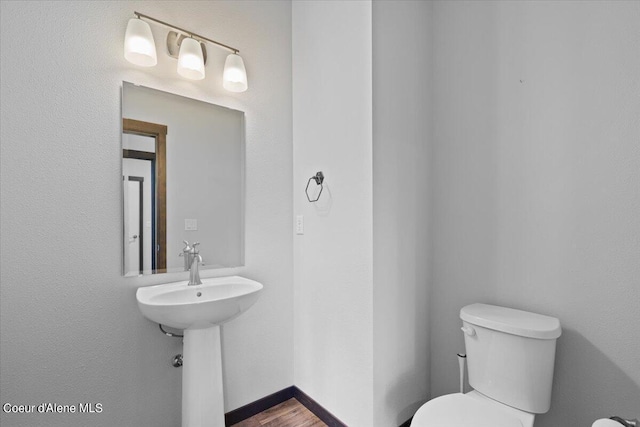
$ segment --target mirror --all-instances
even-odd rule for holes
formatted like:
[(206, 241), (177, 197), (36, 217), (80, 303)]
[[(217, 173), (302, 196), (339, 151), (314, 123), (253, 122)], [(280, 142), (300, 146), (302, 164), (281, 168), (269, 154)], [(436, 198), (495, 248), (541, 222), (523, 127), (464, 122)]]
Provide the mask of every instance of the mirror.
[(125, 82), (122, 89), (123, 276), (183, 271), (186, 265), (182, 256), (183, 239), (191, 243), (200, 242), (201, 269), (235, 267), (244, 264), (244, 224), (245, 128), (243, 112)]

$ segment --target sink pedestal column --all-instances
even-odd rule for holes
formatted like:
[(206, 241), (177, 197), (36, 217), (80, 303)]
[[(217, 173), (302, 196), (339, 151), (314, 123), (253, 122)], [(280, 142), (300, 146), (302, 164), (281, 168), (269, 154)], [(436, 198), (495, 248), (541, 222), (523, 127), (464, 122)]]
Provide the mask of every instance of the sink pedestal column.
[(182, 427), (225, 427), (222, 374), (220, 328), (219, 324), (205, 329), (184, 329), (183, 346), (182, 404)]

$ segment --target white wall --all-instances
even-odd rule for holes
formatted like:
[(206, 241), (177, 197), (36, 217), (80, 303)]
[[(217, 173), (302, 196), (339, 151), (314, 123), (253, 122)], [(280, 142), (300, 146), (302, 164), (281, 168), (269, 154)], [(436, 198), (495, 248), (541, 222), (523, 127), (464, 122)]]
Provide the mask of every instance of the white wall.
[[(372, 311), (372, 113), (371, 1), (339, 2), (293, 2), (293, 119), (294, 153), (293, 195), (295, 212), (305, 217), (305, 235), (294, 237), (295, 319), (294, 359), (295, 363), (295, 384), (348, 425), (359, 426), (373, 426)], [(304, 193), (307, 180), (318, 171), (323, 171), (326, 177), (324, 191), (318, 204), (309, 203)]]
[(552, 411), (538, 418), (537, 427), (588, 426), (597, 418), (617, 414), (629, 417), (640, 417), (640, 328), (640, 171), (640, 2), (439, 2), (434, 4), (434, 67), (432, 189), (432, 291), (430, 308), (431, 342), (431, 389), (433, 396), (456, 391), (458, 374), (455, 353), (464, 348), (458, 315), (461, 306), (476, 301), (499, 304), (555, 316), (561, 320), (564, 332), (558, 342)]
[[(121, 277), (122, 254), (120, 151), (120, 85), (125, 80), (246, 111), (247, 124), (246, 267), (230, 270), (205, 271), (202, 276), (238, 273), (265, 283), (261, 300), (244, 315), (223, 327), (223, 361), (227, 411), (293, 384), (292, 202), (291, 75), (291, 8), (289, 2), (48, 2), (1, 2), (1, 150), (0, 387), (0, 401), (20, 403), (55, 402), (59, 403), (102, 402), (105, 411), (99, 415), (0, 415), (0, 424), (15, 426), (176, 426), (180, 423), (181, 370), (169, 366), (173, 355), (182, 351), (180, 340), (163, 337), (155, 324), (143, 318), (134, 302), (137, 286), (186, 279), (186, 273), (132, 279)], [(164, 28), (152, 24), (159, 53), (159, 65), (152, 69), (137, 68), (123, 59), (122, 47), (126, 23), (135, 10), (188, 28), (240, 48), (247, 67), (250, 87), (245, 94), (231, 94), (220, 87), (225, 53), (211, 46), (206, 79), (197, 83), (179, 78), (175, 70), (176, 62), (163, 53)]]
[(431, 23), (429, 2), (401, 1), (374, 1), (373, 6), (373, 240), (374, 404), (374, 426), (398, 426), (410, 418), (429, 396), (428, 239), (429, 208), (428, 203), (429, 135), (431, 65), (430, 58)]

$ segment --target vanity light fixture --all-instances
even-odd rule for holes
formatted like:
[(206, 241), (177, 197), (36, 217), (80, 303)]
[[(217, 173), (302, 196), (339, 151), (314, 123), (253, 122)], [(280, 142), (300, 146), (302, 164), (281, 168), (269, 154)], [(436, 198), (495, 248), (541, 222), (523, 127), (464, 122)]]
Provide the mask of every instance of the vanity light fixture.
[(233, 92), (245, 92), (248, 87), (246, 71), (243, 60), (237, 49), (141, 13), (133, 12), (137, 16), (129, 21), (125, 36), (125, 57), (128, 61), (141, 66), (153, 66), (157, 64), (156, 50), (150, 26), (141, 19), (149, 20), (171, 28), (177, 31), (170, 31), (167, 36), (167, 48), (170, 56), (178, 58), (177, 73), (186, 78), (197, 80), (205, 79), (205, 67), (207, 56), (204, 42), (208, 42), (233, 52), (226, 58), (223, 76), (223, 88)]
[(243, 92), (247, 90), (247, 78), (243, 58), (236, 53), (232, 53), (227, 56), (224, 69), (223, 78), (223, 87), (228, 90), (234, 92)]
[(140, 66), (147, 67), (155, 66), (157, 63), (157, 57), (154, 39), (149, 24), (143, 21), (138, 17), (129, 20), (126, 31), (124, 45), (124, 55), (127, 60), (132, 63)]
[(194, 80), (200, 80), (205, 78), (205, 64), (202, 49), (200, 43), (193, 38), (189, 37), (182, 40), (179, 52), (177, 71), (183, 77)]

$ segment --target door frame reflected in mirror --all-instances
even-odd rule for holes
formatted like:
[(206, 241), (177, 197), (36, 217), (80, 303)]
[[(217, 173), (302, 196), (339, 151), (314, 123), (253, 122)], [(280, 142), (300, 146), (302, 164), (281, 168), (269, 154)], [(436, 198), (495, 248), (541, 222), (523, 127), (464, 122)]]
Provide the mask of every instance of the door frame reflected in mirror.
[(143, 160), (148, 160), (152, 162), (152, 174), (154, 182), (152, 196), (155, 200), (151, 205), (156, 214), (152, 215), (152, 235), (152, 248), (155, 248), (155, 256), (152, 260), (152, 273), (165, 273), (167, 269), (166, 265), (167, 261), (166, 226), (167, 218), (166, 195), (166, 144), (167, 126), (133, 119), (123, 118), (122, 129), (123, 134), (132, 134), (150, 137), (155, 139), (155, 153), (126, 149), (122, 149), (122, 157)]
[[(144, 235), (143, 219), (144, 215), (144, 177), (129, 175), (127, 178), (128, 184), (136, 183), (138, 196), (137, 199), (137, 209), (136, 216), (138, 217), (137, 226), (137, 234), (129, 237), (129, 243), (134, 243), (138, 245), (138, 254), (137, 261), (139, 274), (143, 275), (144, 257), (144, 251), (143, 247)], [(131, 262), (131, 251), (129, 254), (129, 268), (124, 271), (130, 272), (134, 270), (130, 269), (133, 264)], [(131, 207), (129, 204), (129, 214), (131, 214)], [(129, 191), (131, 192), (131, 187), (129, 187)], [(134, 200), (130, 198), (129, 201)]]

